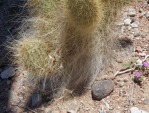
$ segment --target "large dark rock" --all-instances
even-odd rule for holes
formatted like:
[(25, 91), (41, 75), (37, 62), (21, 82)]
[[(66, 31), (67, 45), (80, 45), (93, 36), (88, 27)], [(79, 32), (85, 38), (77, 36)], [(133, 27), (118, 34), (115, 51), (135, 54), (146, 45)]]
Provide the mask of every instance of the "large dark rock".
[(104, 80), (102, 81), (98, 81), (93, 84), (92, 87), (91, 92), (92, 90), (92, 98), (95, 100), (100, 100), (109, 95), (114, 89), (114, 84), (112, 80)]

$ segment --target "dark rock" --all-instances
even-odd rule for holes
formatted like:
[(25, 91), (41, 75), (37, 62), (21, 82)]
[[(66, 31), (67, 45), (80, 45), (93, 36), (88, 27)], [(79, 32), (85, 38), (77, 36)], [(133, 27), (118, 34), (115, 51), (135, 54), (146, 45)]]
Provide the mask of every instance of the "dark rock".
[(32, 95), (32, 107), (36, 107), (40, 105), (41, 103), (41, 95), (38, 93), (36, 93)]
[(95, 100), (100, 100), (109, 95), (114, 89), (114, 82), (110, 80), (104, 80), (102, 81), (98, 81), (93, 84), (92, 87), (91, 92), (92, 90), (92, 98)]
[(3, 71), (0, 76), (1, 76), (2, 79), (7, 79), (13, 76), (14, 76), (14, 72), (15, 68), (11, 67), (9, 67), (9, 68)]

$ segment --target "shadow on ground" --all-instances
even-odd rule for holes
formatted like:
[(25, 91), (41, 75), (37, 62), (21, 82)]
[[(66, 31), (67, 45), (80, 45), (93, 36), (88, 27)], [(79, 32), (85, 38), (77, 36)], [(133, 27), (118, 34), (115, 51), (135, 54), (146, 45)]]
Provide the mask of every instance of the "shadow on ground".
[(4, 66), (9, 63), (9, 57), (10, 57), (8, 53), (10, 53), (7, 50), (5, 46), (6, 44), (6, 42), (12, 41), (14, 39), (18, 38), (18, 30), (20, 29), (18, 29), (25, 17), (26, 19), (28, 15), (27, 16), (27, 11), (25, 5), (26, 1), (24, 0), (0, 0), (0, 66)]
[[(26, 2), (26, 0), (0, 0), (0, 72), (1, 72), (6, 69), (9, 64), (11, 63), (10, 60), (9, 62), (10, 54), (6, 47), (8, 42), (12, 41), (13, 40), (18, 38), (18, 32), (19, 28), (21, 25), (24, 19), (28, 17), (28, 12), (25, 6)], [(11, 89), (11, 84), (12, 78), (5, 80), (0, 78), (0, 112), (3, 113), (8, 112), (9, 110), (9, 108), (7, 106)]]

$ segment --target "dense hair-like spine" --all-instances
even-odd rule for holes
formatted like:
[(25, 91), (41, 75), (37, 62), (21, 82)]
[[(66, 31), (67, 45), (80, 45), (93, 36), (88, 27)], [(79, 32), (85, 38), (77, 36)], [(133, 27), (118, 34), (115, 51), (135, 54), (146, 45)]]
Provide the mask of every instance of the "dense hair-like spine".
[(92, 31), (92, 29), (94, 29), (101, 21), (102, 23), (103, 12), (104, 8), (103, 10), (103, 5), (101, 1), (102, 0), (66, 0), (65, 3), (65, 8), (66, 6), (65, 10), (67, 17), (68, 21), (76, 27), (77, 27), (77, 29), (85, 31), (87, 30), (87, 32)]

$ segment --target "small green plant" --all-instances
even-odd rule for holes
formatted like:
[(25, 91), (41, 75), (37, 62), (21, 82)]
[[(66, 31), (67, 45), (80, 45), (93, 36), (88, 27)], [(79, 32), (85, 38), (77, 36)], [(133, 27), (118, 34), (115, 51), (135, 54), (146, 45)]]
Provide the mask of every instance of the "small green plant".
[(132, 58), (130, 61), (122, 65), (126, 68), (133, 68), (137, 62), (137, 59), (136, 58)]
[(149, 63), (145, 60), (141, 61), (139, 58), (139, 60), (133, 59), (133, 60), (124, 65), (125, 67), (126, 65), (126, 69), (130, 70), (129, 71), (125, 70), (125, 72), (127, 72), (131, 71), (132, 73), (133, 75), (134, 73), (134, 77), (133, 78), (134, 82), (140, 85), (141, 85), (141, 84), (143, 80), (143, 78), (141, 77), (145, 76), (149, 76)]

